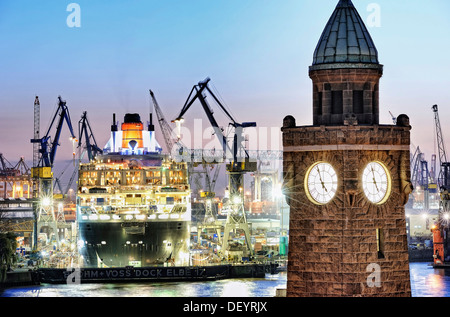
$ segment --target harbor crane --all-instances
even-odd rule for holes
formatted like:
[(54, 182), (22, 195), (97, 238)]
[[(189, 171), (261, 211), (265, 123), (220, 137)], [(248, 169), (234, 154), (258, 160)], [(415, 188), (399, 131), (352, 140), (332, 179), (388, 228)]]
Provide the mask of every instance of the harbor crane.
[[(66, 102), (61, 99), (61, 95), (57, 98), (59, 99), (58, 107), (55, 113), (45, 136), (39, 139), (31, 139), (31, 143), (37, 143), (41, 145), (39, 150), (40, 156), (38, 166), (49, 168), (52, 168), (54, 163), (56, 154), (58, 147), (64, 121), (65, 120), (71, 134), (71, 141), (75, 144), (77, 140), (74, 134), (71, 121), (70, 116)], [(56, 126), (56, 131), (54, 136), (52, 140), (51, 133), (52, 128), (55, 121), (59, 116), (58, 122)]]
[(62, 175), (65, 171), (65, 168), (59, 177), (55, 178), (54, 187), (57, 185), (64, 198), (67, 194), (73, 183), (77, 175), (80, 162), (82, 161), (86, 153), (89, 161), (93, 160), (98, 155), (103, 153), (103, 150), (99, 148), (95, 139), (91, 126), (87, 117), (87, 112), (85, 111), (82, 115), (78, 123), (78, 148), (81, 150), (79, 156), (76, 160), (72, 174), (64, 190), (63, 191), (62, 186), (60, 180)]
[(413, 156), (411, 163), (412, 171), (411, 182), (414, 188), (420, 188), (423, 190), (424, 196), (423, 194), (424, 199), (423, 204), (425, 210), (429, 210), (429, 194), (430, 190), (436, 187), (431, 178), (430, 172), (428, 166), (428, 161), (425, 160), (424, 153), (422, 153), (419, 147), (417, 147)]
[(21, 197), (24, 195), (25, 186), (28, 187), (27, 193), (28, 199), (30, 195), (31, 181), (31, 171), (25, 162), (24, 158), (22, 156), (18, 163), (13, 166), (6, 158), (1, 152), (0, 155), (0, 198), (6, 199), (10, 197), (12, 198)]
[(435, 121), (436, 134), (437, 138), (438, 153), (440, 168), (438, 179), (438, 183), (440, 187), (443, 191), (448, 191), (450, 188), (450, 181), (449, 177), (450, 175), (449, 171), (450, 167), (450, 162), (448, 162), (446, 152), (439, 116), (438, 110), (438, 106), (434, 105), (432, 108), (434, 113)]
[[(251, 161), (248, 154), (243, 145), (243, 128), (256, 127), (256, 122), (250, 122), (238, 123), (231, 115), (211, 90), (208, 86), (211, 78), (207, 78), (193, 87), (180, 113), (173, 122), (182, 122), (185, 114), (196, 100), (199, 100), (208, 119), (223, 149), (223, 159), (227, 161), (226, 168), (228, 176), (228, 180), (229, 198), (224, 207), (228, 210), (222, 245), (222, 251), (228, 251), (229, 247), (229, 234), (231, 230), (235, 231), (239, 229), (244, 232), (247, 249), (253, 256), (253, 250), (251, 246), (249, 227), (247, 221), (243, 205), (244, 197), (244, 174), (256, 171), (256, 162)], [(229, 125), (234, 128), (234, 134), (232, 138), (232, 146), (229, 145), (226, 137), (220, 128), (206, 99), (206, 92), (208, 92), (221, 109), (226, 115), (230, 121)]]
[(396, 125), (397, 121), (397, 117), (394, 116), (390, 110), (389, 113), (393, 122), (394, 125)]
[(99, 148), (96, 141), (89, 122), (86, 111), (84, 111), (82, 116), (78, 124), (79, 137), (78, 140), (78, 147), (80, 148), (83, 144), (83, 138), (84, 140), (84, 148), (87, 153), (89, 161), (93, 160), (96, 156), (103, 153), (103, 150)]
[(432, 109), (434, 113), (435, 125), (438, 149), (439, 166), (440, 168), (437, 180), (440, 191), (440, 205), (439, 222), (432, 227), (434, 255), (434, 265), (443, 265), (449, 256), (448, 251), (448, 246), (450, 199), (450, 181), (449, 176), (450, 164), (447, 160), (446, 151), (438, 111), (438, 106), (434, 105)]
[[(33, 248), (37, 250), (37, 235), (40, 231), (42, 227), (50, 227), (53, 231), (57, 243), (59, 246), (59, 240), (57, 224), (54, 213), (53, 198), (53, 168), (58, 147), (64, 122), (68, 125), (74, 149), (73, 154), (75, 159), (75, 145), (77, 140), (74, 134), (68, 108), (65, 101), (62, 100), (61, 96), (58, 97), (58, 106), (47, 131), (44, 137), (40, 138), (36, 138), (39, 134), (39, 107), (40, 105), (38, 97), (36, 96), (34, 107), (35, 122), (34, 126), (35, 130), (34, 134), (35, 138), (31, 139), (31, 143), (39, 145), (33, 148), (39, 152), (33, 155), (39, 158), (33, 163), (36, 164), (32, 169), (33, 185), (34, 196), (37, 200), (34, 204), (35, 219), (34, 238), (34, 243)], [(54, 124), (57, 120), (55, 135), (54, 133), (53, 139), (51, 133)]]
[[(177, 143), (181, 145), (180, 141), (175, 138), (172, 132), (173, 130), (172, 128), (166, 119), (160, 107), (152, 90), (149, 90), (151, 98), (153, 103), (157, 118), (164, 140), (166, 147), (167, 152), (170, 154), (174, 149), (174, 147)], [(152, 121), (151, 117), (150, 117), (150, 121)], [(152, 116), (151, 112), (150, 116)]]
[[(203, 228), (213, 228), (219, 231), (221, 227), (215, 224), (217, 219), (213, 209), (212, 200), (215, 196), (214, 190), (221, 167), (219, 164), (211, 164), (203, 160), (201, 163), (203, 169), (200, 173), (205, 175), (205, 189), (200, 193), (200, 197), (205, 199), (204, 203), (205, 209), (204, 224), (198, 226), (199, 230)], [(173, 129), (166, 119), (152, 90), (149, 90), (152, 100), (159, 125), (163, 136), (167, 151), (171, 154), (173, 153), (178, 154), (182, 151), (187, 150), (186, 146), (177, 138), (173, 132)], [(192, 178), (194, 174), (198, 174), (198, 171), (194, 171), (194, 167), (200, 165), (195, 162), (190, 161), (188, 164), (190, 183), (192, 183)], [(215, 167), (213, 177), (210, 173), (208, 166), (216, 165)], [(152, 117), (150, 117), (150, 122), (152, 122)]]

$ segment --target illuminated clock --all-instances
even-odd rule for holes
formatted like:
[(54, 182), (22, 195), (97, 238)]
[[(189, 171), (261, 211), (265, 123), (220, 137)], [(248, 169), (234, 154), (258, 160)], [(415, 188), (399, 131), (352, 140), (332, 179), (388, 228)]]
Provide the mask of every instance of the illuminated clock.
[(337, 174), (332, 165), (328, 163), (323, 162), (319, 162), (312, 165), (308, 170), (306, 174), (305, 181), (305, 186), (307, 195), (310, 200), (314, 203), (319, 205), (323, 205), (328, 203), (332, 200), (336, 193), (338, 185), (338, 181)]
[(382, 204), (386, 202), (389, 197), (391, 189), (391, 178), (387, 169), (383, 163), (377, 162), (370, 162), (366, 167), (363, 172), (362, 180), (363, 188), (364, 192), (366, 196), (372, 203), (377, 204)]

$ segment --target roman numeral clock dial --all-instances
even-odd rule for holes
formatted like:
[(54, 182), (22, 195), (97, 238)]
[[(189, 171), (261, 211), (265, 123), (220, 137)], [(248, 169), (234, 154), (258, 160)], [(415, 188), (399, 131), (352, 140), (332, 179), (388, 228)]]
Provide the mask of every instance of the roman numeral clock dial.
[(318, 162), (309, 168), (306, 174), (305, 183), (306, 193), (310, 201), (318, 205), (324, 205), (330, 202), (334, 197), (336, 193), (338, 185), (338, 181), (337, 174), (332, 165), (328, 163), (322, 162)]
[(372, 203), (377, 204), (382, 204), (386, 202), (389, 197), (391, 189), (391, 179), (389, 173), (387, 169), (382, 163), (378, 162), (370, 162), (366, 167), (363, 172), (362, 181), (363, 189), (366, 196)]

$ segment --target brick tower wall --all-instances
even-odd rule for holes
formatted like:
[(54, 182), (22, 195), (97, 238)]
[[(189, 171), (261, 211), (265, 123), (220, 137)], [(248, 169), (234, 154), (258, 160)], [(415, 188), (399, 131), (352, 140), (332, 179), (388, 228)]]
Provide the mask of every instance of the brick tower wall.
[[(337, 296), (411, 296), (405, 214), (404, 208), (411, 190), (410, 177), (410, 129), (409, 122), (403, 126), (384, 125), (358, 126), (325, 126), (295, 127), (295, 119), (288, 116), (284, 123), (283, 134), (284, 160), (283, 164), (284, 190), (290, 206), (289, 249), (287, 293), (288, 297)], [(306, 195), (304, 181), (307, 169), (317, 161), (324, 161), (332, 164), (338, 175), (338, 190), (332, 201), (322, 206), (312, 203)], [(383, 205), (375, 205), (366, 198), (361, 183), (363, 169), (370, 161), (380, 161), (387, 167), (392, 178), (392, 189), (388, 200)], [(378, 248), (381, 239), (384, 258), (380, 258)], [(382, 237), (377, 239), (377, 229), (381, 232)]]
[[(379, 124), (379, 81), (382, 75), (382, 65), (365, 65), (357, 64), (358, 67), (344, 68), (349, 66), (339, 64), (339, 68), (335, 69), (331, 68), (321, 69), (319, 66), (311, 67), (309, 75), (313, 83), (313, 125), (345, 125), (344, 121), (354, 122), (351, 124)], [(332, 105), (338, 97), (340, 99), (338, 109)]]

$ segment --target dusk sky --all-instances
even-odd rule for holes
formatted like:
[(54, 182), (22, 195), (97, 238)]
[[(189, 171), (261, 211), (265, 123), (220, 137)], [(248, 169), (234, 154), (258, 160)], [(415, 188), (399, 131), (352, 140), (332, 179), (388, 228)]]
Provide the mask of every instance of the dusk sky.
[[(73, 1), (80, 6), (80, 27), (69, 27), (66, 20), (71, 13), (66, 10), (71, 1), (57, 0), (0, 0), (0, 152), (14, 165), (22, 155), (28, 161), (32, 161), (33, 105), (36, 94), (41, 100), (41, 136), (45, 133), (56, 108), (59, 94), (67, 103), (76, 135), (79, 118), (86, 110), (100, 148), (104, 146), (109, 137), (112, 114), (121, 122), (126, 112), (140, 113), (143, 121), (147, 121), (151, 102), (148, 90), (153, 90), (168, 120), (174, 119), (181, 109), (193, 85), (208, 77), (238, 121), (256, 121), (259, 127), (281, 127), (285, 115), (294, 115), (298, 125), (312, 125), (312, 84), (308, 74), (314, 50), (322, 32), (338, 1), (334, 0), (212, 0), (117, 1), (83, 0)], [(450, 50), (449, 21), (450, 2), (446, 0), (353, 0), (354, 4), (365, 22), (378, 49), (380, 63), (384, 64), (384, 74), (380, 83), (380, 124), (392, 124), (389, 111), (396, 115), (407, 113), (412, 125), (412, 143), (422, 149), (428, 160), (434, 149), (435, 137), (432, 105), (438, 104), (446, 145), (450, 142), (450, 85), (448, 57)], [(63, 160), (72, 157), (66, 125), (57, 158)], [(187, 121), (205, 117), (198, 102), (185, 117)], [(379, 8), (379, 25), (367, 25), (367, 21), (373, 18), (370, 3)], [(218, 116), (219, 124), (227, 125), (228, 121)], [(209, 125), (205, 119), (204, 127)]]

